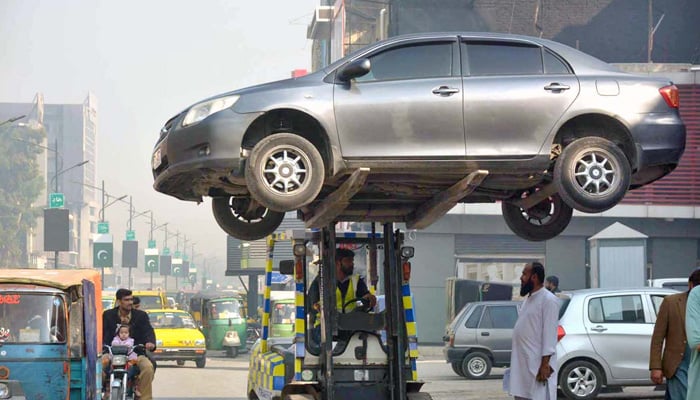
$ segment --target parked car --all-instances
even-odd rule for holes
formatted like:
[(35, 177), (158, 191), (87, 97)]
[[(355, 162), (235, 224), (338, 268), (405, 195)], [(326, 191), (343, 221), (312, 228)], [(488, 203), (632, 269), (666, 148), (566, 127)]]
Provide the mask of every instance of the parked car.
[(648, 280), (648, 286), (653, 287), (659, 287), (671, 289), (678, 291), (688, 291), (689, 278), (662, 278), (660, 279), (652, 279)]
[(488, 377), (492, 367), (506, 367), (510, 365), (510, 361), (512, 341), (512, 331), (517, 320), (521, 302), (515, 301), (486, 301), (468, 303), (464, 306), (448, 327), (444, 339), (446, 343), (443, 352), (447, 362), (451, 364), (453, 371), (459, 375), (471, 379), (483, 379)]
[(375, 43), (307, 76), (259, 85), (218, 95), (190, 106), (164, 123), (153, 152), (151, 166), (156, 190), (182, 200), (200, 202), (203, 196), (211, 196), (214, 218), (226, 233), (243, 240), (260, 239), (277, 229), (286, 211), (299, 210), (303, 219), (313, 218), (315, 207), (352, 175), (355, 194), (336, 220), (404, 220), (410, 228), (428, 224), (424, 212), (436, 212), (435, 198), (448, 202), (480, 203), (501, 201), (505, 221), (516, 234), (528, 240), (547, 240), (561, 233), (569, 223), (574, 209), (595, 214), (615, 206), (629, 190), (641, 187), (668, 174), (676, 167), (685, 147), (685, 127), (678, 113), (678, 88), (666, 79), (624, 73), (612, 66), (568, 46), (540, 38), (494, 33), (424, 33), (396, 37)]
[(560, 311), (559, 340), (556, 348), (558, 361), (558, 380), (560, 389), (568, 399), (585, 400), (595, 398), (603, 387), (637, 386), (654, 385), (650, 379), (649, 370), (649, 348), (658, 309), (664, 297), (678, 292), (668, 289), (647, 287), (638, 289), (587, 289), (568, 292)]
[(198, 368), (204, 368), (206, 364), (206, 346), (205, 337), (195, 324), (193, 317), (188, 313), (184, 311), (171, 309), (150, 309), (145, 311), (147, 312), (150, 320), (155, 332), (157, 348), (153, 352), (153, 357), (159, 361), (176, 361), (178, 365), (182, 366), (187, 361), (194, 361)]

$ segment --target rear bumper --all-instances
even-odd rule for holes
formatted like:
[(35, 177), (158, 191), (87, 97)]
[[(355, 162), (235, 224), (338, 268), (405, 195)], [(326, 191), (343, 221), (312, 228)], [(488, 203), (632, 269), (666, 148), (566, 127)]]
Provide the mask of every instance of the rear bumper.
[(443, 354), (445, 358), (448, 363), (457, 362), (461, 362), (467, 352), (467, 349), (451, 347), (443, 347)]
[(665, 113), (661, 114), (646, 114), (639, 123), (635, 125), (631, 132), (636, 144), (636, 149), (637, 157), (636, 164), (639, 171), (649, 167), (668, 165), (677, 165), (685, 149), (686, 137), (686, 129), (685, 125), (677, 113)]

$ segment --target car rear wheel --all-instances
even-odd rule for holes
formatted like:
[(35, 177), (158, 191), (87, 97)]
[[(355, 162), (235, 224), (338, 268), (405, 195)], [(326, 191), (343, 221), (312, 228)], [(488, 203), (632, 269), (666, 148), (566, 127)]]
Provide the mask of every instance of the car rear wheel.
[(487, 378), (489, 376), (492, 365), (490, 358), (486, 353), (476, 351), (478, 352), (473, 352), (466, 355), (462, 362), (462, 370), (463, 374), (466, 378), (478, 380)]
[(324, 163), (321, 155), (312, 143), (298, 135), (290, 133), (277, 133), (265, 138), (255, 145), (246, 164), (245, 177), (248, 189), (256, 200), (271, 210), (284, 212), (298, 209), (314, 200), (320, 191), (324, 182)]
[[(507, 201), (502, 201), (502, 213), (506, 223), (511, 230), (520, 237), (530, 241), (539, 241), (548, 240), (557, 236), (569, 225), (572, 217), (573, 209), (561, 199), (560, 195), (554, 194), (527, 210), (520, 207)], [(531, 189), (522, 193), (521, 198), (525, 198), (534, 193), (537, 189)]]
[(251, 198), (229, 196), (231, 197), (218, 197), (212, 199), (212, 208), (215, 219), (220, 227), (228, 234), (238, 239), (250, 241), (263, 238), (274, 232), (281, 223), (284, 217), (284, 213), (270, 210), (256, 203), (252, 202)]
[(565, 397), (572, 400), (587, 400), (596, 398), (603, 384), (603, 378), (598, 368), (593, 364), (587, 361), (579, 360), (572, 362), (565, 366), (560, 375), (559, 380), (559, 385)]
[(631, 176), (631, 167), (625, 155), (619, 147), (609, 140), (598, 137), (585, 137), (577, 140), (565, 147), (555, 164), (554, 173), (554, 179), (561, 197), (568, 205), (580, 211), (590, 213), (598, 213), (611, 208), (620, 202), (625, 195), (629, 187)]
[(206, 365), (206, 357), (202, 357), (196, 360), (195, 360), (197, 369), (198, 368), (204, 368)]
[(236, 347), (230, 346), (226, 348), (226, 355), (231, 358), (233, 358), (237, 357), (238, 353), (238, 348)]

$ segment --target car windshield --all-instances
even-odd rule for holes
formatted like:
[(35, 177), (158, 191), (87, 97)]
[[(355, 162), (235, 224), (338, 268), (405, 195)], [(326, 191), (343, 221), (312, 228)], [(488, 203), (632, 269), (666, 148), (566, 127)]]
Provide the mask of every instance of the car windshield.
[(138, 295), (140, 302), (140, 309), (144, 310), (153, 309), (160, 309), (164, 308), (161, 297), (157, 295)]
[(219, 319), (240, 318), (240, 302), (236, 300), (229, 300), (223, 301), (212, 302), (210, 306), (211, 315), (211, 319)]
[(186, 313), (153, 312), (149, 313), (149, 318), (153, 327), (163, 329), (192, 329), (196, 328), (194, 321), (190, 315)]
[(65, 342), (66, 324), (64, 300), (59, 296), (48, 294), (35, 294), (0, 292), (0, 342), (5, 344), (18, 343), (58, 343)]

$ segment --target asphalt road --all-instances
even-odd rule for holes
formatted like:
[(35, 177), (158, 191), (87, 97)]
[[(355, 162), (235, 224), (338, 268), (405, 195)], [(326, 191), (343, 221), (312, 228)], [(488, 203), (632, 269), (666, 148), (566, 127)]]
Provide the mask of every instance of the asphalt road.
[[(242, 354), (236, 359), (226, 358), (222, 352), (210, 352), (206, 367), (202, 369), (196, 368), (194, 362), (187, 362), (184, 367), (179, 367), (173, 362), (160, 362), (154, 384), (154, 395), (157, 400), (204, 399), (212, 400), (227, 399), (246, 399), (246, 390), (248, 367), (247, 354)], [(419, 378), (426, 382), (422, 390), (430, 393), (434, 400), (507, 400), (511, 399), (502, 390), (502, 369), (494, 369), (491, 378), (480, 381), (470, 381), (456, 375), (449, 366), (436, 353), (422, 357), (418, 363)], [(617, 399), (642, 400), (663, 398), (663, 392), (655, 391), (649, 387), (625, 388), (623, 393), (601, 394), (598, 399)]]

